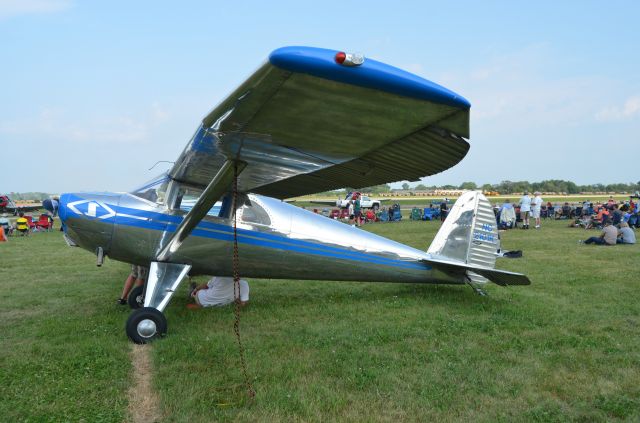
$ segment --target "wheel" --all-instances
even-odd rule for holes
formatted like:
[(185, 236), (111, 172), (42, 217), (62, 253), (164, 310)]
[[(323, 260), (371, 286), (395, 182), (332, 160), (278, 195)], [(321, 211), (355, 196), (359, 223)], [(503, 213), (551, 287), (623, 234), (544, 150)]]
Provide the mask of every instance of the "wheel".
[(144, 307), (144, 285), (136, 286), (130, 291), (127, 301), (131, 309), (138, 309)]
[(128, 319), (125, 327), (127, 335), (131, 341), (137, 344), (145, 344), (166, 334), (167, 330), (167, 321), (162, 312), (152, 307), (144, 307), (134, 310), (131, 314)]

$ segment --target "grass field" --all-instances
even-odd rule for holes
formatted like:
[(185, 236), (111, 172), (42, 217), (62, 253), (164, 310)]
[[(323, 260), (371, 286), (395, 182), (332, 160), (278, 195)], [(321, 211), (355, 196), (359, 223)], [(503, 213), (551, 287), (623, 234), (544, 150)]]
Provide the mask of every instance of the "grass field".
[[(640, 355), (639, 246), (598, 247), (577, 244), (577, 240), (597, 233), (565, 227), (565, 221), (546, 222), (541, 230), (503, 232), (503, 248), (524, 250), (522, 259), (501, 259), (498, 267), (529, 274), (532, 286), (505, 288), (488, 286), (489, 297), (476, 296), (468, 287), (392, 284), (251, 280), (251, 303), (243, 312), (241, 325), (250, 377), (258, 396), (251, 402), (245, 398), (233, 328), (233, 312), (230, 307), (187, 311), (184, 285), (166, 311), (170, 329), (167, 337), (144, 348), (149, 352), (153, 389), (159, 399), (158, 411), (162, 421), (482, 421), (640, 421)], [(133, 382), (131, 348), (123, 329), (129, 311), (114, 304), (129, 267), (109, 260), (102, 268), (95, 268), (95, 258), (86, 251), (66, 247), (59, 233), (39, 233), (0, 244), (0, 266), (5, 293), (0, 300), (0, 421), (131, 421), (129, 390)], [(419, 248), (426, 248), (440, 226), (439, 222), (407, 222), (369, 225), (365, 229)]]

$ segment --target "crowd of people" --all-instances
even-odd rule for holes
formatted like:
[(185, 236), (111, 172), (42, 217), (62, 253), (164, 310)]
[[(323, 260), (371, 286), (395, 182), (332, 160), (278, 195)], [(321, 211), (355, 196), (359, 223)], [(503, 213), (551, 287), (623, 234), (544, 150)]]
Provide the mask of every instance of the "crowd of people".
[(494, 211), (499, 229), (510, 229), (517, 228), (519, 223), (521, 223), (521, 228), (527, 230), (530, 228), (530, 220), (533, 219), (535, 229), (541, 229), (541, 216), (548, 217), (548, 209), (551, 203), (545, 204), (540, 192), (534, 192), (533, 197), (529, 196), (529, 193), (525, 191), (517, 204), (507, 200), (500, 206), (496, 205)]
[(27, 236), (34, 232), (43, 231), (50, 231), (53, 229), (55, 220), (53, 214), (49, 212), (43, 213), (35, 220), (33, 215), (28, 215), (21, 211), (13, 223), (9, 218), (8, 213), (3, 213), (0, 217), (0, 242), (4, 242), (8, 241), (9, 237), (14, 235)]
[(500, 206), (496, 205), (494, 209), (498, 225), (502, 229), (510, 229), (520, 227), (527, 230), (530, 226), (530, 219), (534, 219), (534, 226), (538, 230), (541, 226), (541, 219), (565, 219), (569, 221), (569, 226), (590, 229), (594, 228), (601, 229), (607, 219), (611, 219), (613, 225), (618, 225), (623, 221), (631, 227), (640, 227), (640, 218), (638, 204), (633, 198), (622, 202), (617, 202), (611, 196), (606, 203), (598, 202), (594, 203), (587, 200), (577, 204), (570, 204), (566, 201), (562, 204), (545, 203), (537, 191), (532, 199), (526, 191), (517, 203), (507, 200)]

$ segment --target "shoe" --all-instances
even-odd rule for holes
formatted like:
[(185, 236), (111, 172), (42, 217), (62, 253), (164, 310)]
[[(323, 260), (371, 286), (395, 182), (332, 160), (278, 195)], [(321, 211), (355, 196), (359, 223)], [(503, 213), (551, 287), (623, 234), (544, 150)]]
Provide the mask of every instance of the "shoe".
[(125, 305), (127, 304), (127, 300), (122, 298), (120, 298), (117, 300), (117, 304), (120, 305)]
[(578, 244), (584, 244), (585, 243), (584, 240), (578, 240)]
[(535, 228), (536, 229), (540, 229), (540, 225), (536, 225)]

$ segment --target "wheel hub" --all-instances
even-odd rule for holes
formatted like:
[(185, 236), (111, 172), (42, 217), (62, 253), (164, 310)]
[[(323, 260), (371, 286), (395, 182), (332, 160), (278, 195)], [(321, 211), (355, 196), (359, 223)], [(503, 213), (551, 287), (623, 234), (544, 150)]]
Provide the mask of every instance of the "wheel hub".
[(157, 331), (156, 323), (150, 319), (143, 319), (138, 323), (137, 327), (137, 331), (140, 336), (144, 338), (149, 338), (155, 335)]

